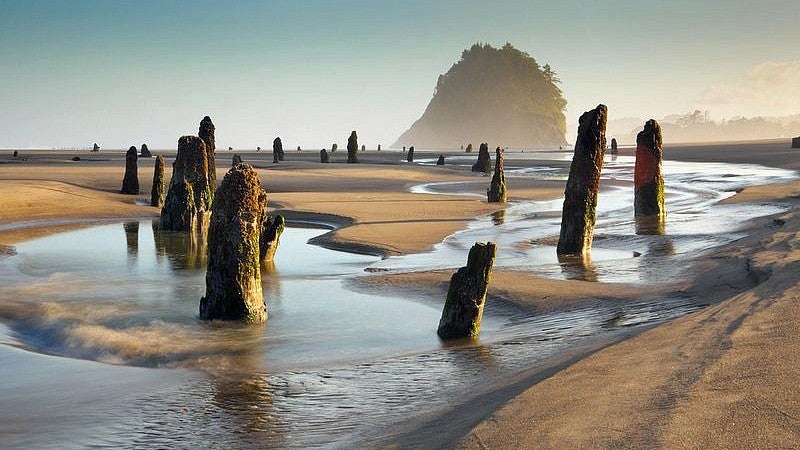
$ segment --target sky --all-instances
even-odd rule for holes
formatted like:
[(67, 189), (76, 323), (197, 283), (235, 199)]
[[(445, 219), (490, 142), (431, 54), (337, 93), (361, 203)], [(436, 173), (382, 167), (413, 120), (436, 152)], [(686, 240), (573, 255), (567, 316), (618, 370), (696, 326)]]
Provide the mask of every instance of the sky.
[(686, 0), (641, 2), (613, 0), (501, 1), (412, 0), (382, 1), (329, 0), (235, 1), (0, 0), (0, 148), (86, 147), (97, 141), (103, 148), (122, 148), (147, 142), (150, 148), (174, 148), (180, 135), (195, 134), (202, 116), (210, 115), (217, 127), (217, 147), (270, 148), (274, 136), (281, 136), (285, 147), (328, 148), (334, 141), (343, 146), (351, 130), (358, 130), (360, 144), (388, 146), (422, 114), (432, 95), (438, 75), (446, 72), (472, 43), (481, 42), (499, 46), (508, 42), (557, 70), (567, 102), (567, 139), (574, 137), (578, 114), (603, 102), (609, 107), (610, 119), (626, 117), (657, 117), (707, 108), (713, 117), (800, 114), (800, 11), (795, 0)]

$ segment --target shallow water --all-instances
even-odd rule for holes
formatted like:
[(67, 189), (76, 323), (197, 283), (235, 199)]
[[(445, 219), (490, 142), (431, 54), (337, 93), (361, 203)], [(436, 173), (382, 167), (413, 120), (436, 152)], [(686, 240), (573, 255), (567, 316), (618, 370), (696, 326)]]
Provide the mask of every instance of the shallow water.
[[(489, 389), (529, 367), (593, 339), (609, 338), (702, 308), (702, 298), (644, 298), (627, 304), (592, 298), (579, 307), (538, 316), (497, 301), (487, 302), (480, 342), (443, 345), (434, 334), (444, 300), (413, 292), (400, 294), (354, 292), (347, 281), (368, 269), (415, 270), (462, 266), (472, 242), (490, 240), (500, 243), (498, 265), (560, 278), (577, 278), (598, 281), (664, 282), (679, 274), (689, 258), (737, 237), (736, 229), (745, 219), (778, 211), (779, 206), (723, 206), (716, 203), (740, 186), (791, 177), (793, 173), (754, 166), (709, 165), (666, 162), (669, 216), (663, 234), (639, 234), (632, 218), (631, 158), (607, 162), (592, 263), (557, 260), (550, 237), (558, 232), (561, 202), (521, 202), (510, 205), (504, 216), (479, 218), (428, 253), (385, 259), (337, 252), (306, 244), (322, 230), (287, 228), (273, 267), (264, 267), (264, 290), (271, 318), (264, 327), (204, 323), (197, 320), (199, 299), (204, 291), (204, 246), (180, 234), (157, 232), (150, 221), (117, 223), (58, 234), (20, 244), (14, 256), (0, 258), (0, 387), (0, 446), (24, 448), (81, 448), (86, 446), (272, 448), (356, 445), (387, 434), (396, 425), (424, 413), (451, 407)], [(509, 164), (511, 190), (514, 176), (564, 177), (564, 169), (515, 167)], [(481, 177), (475, 186), (463, 185), (465, 193), (481, 192), (487, 180)], [(418, 191), (436, 192), (436, 185), (417, 187)]]

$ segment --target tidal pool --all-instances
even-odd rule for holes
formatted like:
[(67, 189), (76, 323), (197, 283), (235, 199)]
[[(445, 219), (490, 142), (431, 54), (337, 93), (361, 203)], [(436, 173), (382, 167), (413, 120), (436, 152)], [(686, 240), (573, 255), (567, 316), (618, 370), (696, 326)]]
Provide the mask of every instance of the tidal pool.
[[(0, 257), (0, 404), (0, 448), (82, 448), (99, 445), (126, 448), (306, 448), (374, 444), (405, 429), (419, 417), (445, 413), (551, 359), (593, 342), (608, 341), (703, 307), (703, 299), (662, 297), (622, 303), (588, 299), (586, 305), (539, 315), (496, 300), (488, 301), (479, 342), (447, 344), (440, 343), (435, 332), (444, 299), (410, 291), (402, 293), (355, 291), (348, 284), (367, 269), (397, 271), (463, 266), (468, 248), (474, 241), (494, 240), (500, 244), (498, 265), (560, 278), (658, 283), (678, 274), (692, 256), (738, 237), (737, 229), (744, 219), (779, 211), (779, 205), (718, 205), (718, 201), (740, 186), (795, 174), (756, 167), (666, 164), (669, 214), (665, 230), (643, 234), (632, 219), (631, 160), (610, 161), (604, 178), (610, 185), (602, 193), (593, 262), (558, 261), (547, 237), (557, 233), (561, 201), (512, 203), (503, 217), (480, 217), (427, 253), (384, 259), (329, 250), (306, 243), (326, 230), (287, 228), (273, 266), (263, 268), (263, 281), (270, 317), (266, 325), (254, 326), (200, 322), (197, 317), (199, 301), (204, 292), (205, 256), (203, 243), (178, 233), (160, 233), (150, 220), (113, 223), (53, 235), (18, 244), (15, 256)], [(554, 176), (552, 171), (521, 171), (526, 176)]]

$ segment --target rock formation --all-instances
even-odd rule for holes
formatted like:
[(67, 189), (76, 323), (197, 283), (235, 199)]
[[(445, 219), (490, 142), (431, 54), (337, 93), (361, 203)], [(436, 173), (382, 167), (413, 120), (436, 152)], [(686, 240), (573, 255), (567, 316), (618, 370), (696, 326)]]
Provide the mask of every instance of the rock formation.
[(617, 154), (618, 152), (618, 144), (616, 138), (612, 138), (611, 143), (611, 154)]
[(99, 152), (100, 148), (100, 146), (96, 143), (94, 143), (92, 151), (95, 152)]
[(487, 173), (491, 171), (491, 158), (488, 149), (488, 143), (481, 143), (479, 149), (478, 160), (472, 167), (472, 172), (480, 172)]
[(461, 54), (461, 59), (437, 80), (433, 96), (420, 118), (393, 143), (395, 147), (414, 144), (427, 149), (455, 149), (459, 143), (486, 140), (490, 142), (502, 142), (513, 148), (552, 148), (565, 144), (566, 121), (564, 113), (566, 102), (559, 87), (558, 77), (548, 65), (541, 65), (531, 56), (507, 44), (500, 48), (476, 44)]
[(320, 152), (320, 162), (323, 163), (330, 163), (330, 157), (326, 149), (322, 149)]
[(262, 291), (260, 263), (260, 238), (261, 220), (266, 204), (266, 196), (261, 187), (258, 175), (251, 166), (242, 164), (231, 168), (223, 179), (214, 201), (208, 236), (208, 260), (206, 278), (206, 293), (200, 302), (200, 319), (205, 320), (231, 320), (252, 324), (266, 321), (267, 313)]
[(164, 205), (161, 212), (161, 228), (165, 230), (187, 231), (203, 227), (210, 211), (213, 197), (211, 187), (210, 172), (208, 166), (208, 153), (203, 139), (195, 136), (183, 136), (178, 141), (178, 151), (173, 166), (172, 176), (170, 182)]
[(199, 127), (198, 136), (205, 144), (205, 149), (209, 184), (210, 190), (210, 197), (208, 200), (209, 209), (216, 188), (216, 181), (215, 150), (215, 127), (209, 116), (205, 116), (202, 120)]
[(151, 193), (151, 206), (161, 208), (164, 202), (165, 191), (165, 182), (164, 178), (165, 166), (165, 161), (163, 155), (158, 155), (155, 160), (154, 171)]
[(283, 216), (279, 215), (273, 217), (263, 214), (260, 233), (260, 259), (261, 263), (272, 262), (278, 247), (281, 234), (283, 233), (285, 226), (285, 220)]
[(357, 135), (356, 131), (352, 131), (348, 139), (347, 150), (348, 154), (346, 163), (359, 163), (358, 156), (358, 148)]
[(335, 153), (338, 149), (338, 144), (334, 143), (332, 145), (331, 153)]
[(487, 189), (487, 198), (489, 203), (503, 203), (507, 202), (507, 188), (504, 174), (503, 159), (503, 152), (501, 148), (497, 146), (496, 151), (496, 158), (494, 172), (489, 189)]
[(466, 267), (462, 267), (452, 276), (437, 333), (441, 339), (475, 338), (478, 336), (488, 287), (496, 252), (496, 247), (494, 243), (489, 242), (485, 244), (477, 242), (470, 250)]
[(473, 149), (473, 144), (471, 143), (469, 143), (466, 148), (465, 152), (468, 153), (472, 153)]
[(792, 139), (792, 143), (791, 147), (794, 148), (800, 148), (800, 137), (797, 137)]
[(412, 163), (414, 160), (414, 146), (410, 146), (412, 147), (409, 147), (407, 155), (407, 162)]
[(444, 155), (439, 155), (439, 156), (436, 163), (437, 166), (441, 166), (445, 165), (445, 159)]
[(140, 157), (147, 158), (153, 157), (147, 145), (143, 143), (142, 145), (141, 143), (140, 153)]
[(605, 132), (607, 117), (607, 109), (605, 105), (599, 105), (596, 109), (585, 112), (580, 118), (573, 158), (565, 191), (565, 199), (563, 204), (561, 230), (556, 253), (580, 255), (588, 253), (591, 249), (595, 222), (598, 190), (606, 144)]
[(240, 155), (238, 154), (234, 154), (232, 158), (232, 167), (234, 167), (237, 165), (242, 164), (242, 159)]
[(637, 136), (637, 144), (634, 183), (635, 192), (634, 207), (636, 216), (657, 216), (666, 217), (664, 190), (664, 181), (662, 171), (662, 139), (661, 128), (657, 121), (651, 119), (645, 123), (644, 128)]
[(123, 180), (122, 187), (120, 192), (123, 194), (139, 195), (138, 168), (138, 151), (135, 146), (131, 146), (126, 154), (126, 161), (125, 172)]
[(273, 142), (273, 162), (284, 161), (285, 155), (280, 137), (276, 137)]

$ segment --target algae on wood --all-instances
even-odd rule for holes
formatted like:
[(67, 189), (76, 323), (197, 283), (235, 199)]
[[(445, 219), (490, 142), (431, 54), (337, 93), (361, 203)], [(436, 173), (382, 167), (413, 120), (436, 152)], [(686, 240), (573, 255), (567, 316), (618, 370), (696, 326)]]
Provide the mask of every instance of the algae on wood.
[(563, 204), (561, 230), (557, 248), (557, 254), (582, 254), (591, 251), (596, 215), (597, 197), (606, 144), (605, 132), (607, 117), (607, 109), (605, 105), (600, 105), (595, 109), (584, 113), (580, 118), (573, 158), (565, 191), (565, 199)]
[(466, 267), (462, 267), (452, 276), (437, 333), (443, 339), (474, 338), (478, 337), (489, 282), (496, 253), (496, 245), (491, 242), (486, 243), (476, 243), (470, 250)]

